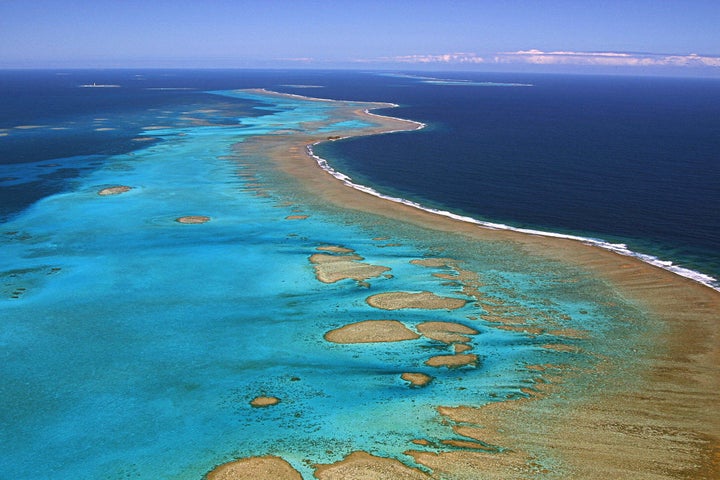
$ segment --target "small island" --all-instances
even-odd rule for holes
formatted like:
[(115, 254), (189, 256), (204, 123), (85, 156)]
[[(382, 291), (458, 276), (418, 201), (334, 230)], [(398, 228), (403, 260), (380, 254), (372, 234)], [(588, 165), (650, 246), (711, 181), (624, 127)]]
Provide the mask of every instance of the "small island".
[(186, 224), (201, 224), (210, 221), (210, 217), (206, 216), (196, 215), (192, 215), (190, 216), (185, 216), (177, 218), (175, 221), (179, 223)]
[(98, 192), (98, 195), (104, 196), (117, 195), (130, 191), (133, 187), (122, 185), (117, 186), (109, 187), (103, 189)]
[(280, 399), (276, 397), (270, 396), (260, 396), (255, 398), (250, 402), (251, 406), (256, 407), (267, 407), (275, 405), (280, 403)]

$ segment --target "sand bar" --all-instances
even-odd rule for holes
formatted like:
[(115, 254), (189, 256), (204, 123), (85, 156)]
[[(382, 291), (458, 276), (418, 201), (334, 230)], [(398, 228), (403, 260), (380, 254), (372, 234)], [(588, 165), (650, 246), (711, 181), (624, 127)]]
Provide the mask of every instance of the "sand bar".
[(453, 355), (440, 355), (434, 356), (427, 360), (425, 364), (432, 367), (443, 367), (452, 368), (470, 365), (476, 365), (478, 361), (477, 355), (473, 354), (455, 354)]
[(254, 407), (266, 407), (275, 405), (279, 403), (280, 399), (276, 397), (268, 396), (260, 396), (251, 400), (250, 404)]
[(420, 336), (406, 327), (400, 322), (395, 320), (369, 320), (343, 326), (337, 329), (327, 332), (324, 337), (328, 341), (335, 343), (362, 343), (385, 342), (395, 342), (407, 340), (413, 340), (419, 338)]
[(352, 261), (340, 261), (315, 265), (316, 278), (323, 283), (334, 283), (341, 280), (352, 279), (361, 282), (372, 278), (377, 277), (390, 270), (388, 267)]
[(391, 292), (379, 294), (371, 296), (366, 299), (367, 303), (373, 307), (386, 310), (413, 309), (426, 309), (430, 310), (437, 309), (452, 310), (461, 308), (467, 303), (465, 300), (456, 298), (439, 296), (431, 292), (426, 291), (418, 293), (408, 292)]
[(316, 264), (323, 264), (336, 262), (359, 261), (365, 259), (359, 255), (355, 254), (349, 255), (334, 255), (319, 253), (311, 255), (309, 259), (311, 263)]
[(186, 224), (200, 224), (208, 222), (211, 218), (207, 216), (193, 215), (189, 216), (185, 216), (177, 218), (175, 222)]
[(390, 480), (420, 480), (433, 478), (423, 472), (409, 467), (394, 459), (384, 458), (371, 455), (365, 452), (353, 452), (340, 462), (328, 465), (319, 465), (315, 473), (317, 480), (379, 480), (383, 479)]
[(98, 195), (105, 196), (122, 194), (132, 189), (132, 187), (121, 185), (115, 186), (102, 189), (98, 193)]
[[(360, 262), (364, 258), (350, 251), (345, 254), (338, 255), (323, 253), (318, 253), (311, 255), (309, 259), (314, 266), (315, 273), (318, 280), (324, 283), (333, 283), (347, 279), (351, 279), (360, 282), (379, 276), (391, 269), (387, 267)], [(334, 250), (327, 250), (328, 246), (325, 251), (334, 251), (338, 253), (343, 253), (341, 248), (336, 246)]]
[(401, 374), (401, 379), (408, 382), (415, 387), (423, 387), (427, 385), (432, 380), (431, 376), (421, 373), (406, 372), (406, 373)]
[(247, 479), (260, 480), (302, 480), (301, 474), (297, 471), (286, 461), (278, 457), (268, 456), (264, 457), (252, 457), (224, 464), (217, 467), (206, 476), (207, 480), (243, 480)]
[(332, 245), (327, 245), (325, 246), (321, 246), (316, 248), (316, 250), (321, 251), (325, 251), (335, 253), (347, 254), (352, 253), (355, 251), (353, 250), (345, 247)]
[(480, 332), (461, 324), (450, 322), (424, 322), (416, 326), (417, 330), (423, 335), (428, 338), (449, 344), (456, 343), (467, 343), (472, 339), (466, 335), (476, 335)]

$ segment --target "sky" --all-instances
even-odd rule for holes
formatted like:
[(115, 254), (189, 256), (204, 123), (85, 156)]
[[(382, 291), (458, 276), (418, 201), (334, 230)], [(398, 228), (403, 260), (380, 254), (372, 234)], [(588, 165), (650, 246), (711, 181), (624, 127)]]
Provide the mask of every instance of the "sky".
[(0, 68), (190, 67), (229, 68), (235, 67), (370, 68), (461, 68), (513, 70), (532, 67), (567, 69), (577, 68), (686, 69), (720, 76), (720, 0), (432, 0), (262, 0), (0, 0)]

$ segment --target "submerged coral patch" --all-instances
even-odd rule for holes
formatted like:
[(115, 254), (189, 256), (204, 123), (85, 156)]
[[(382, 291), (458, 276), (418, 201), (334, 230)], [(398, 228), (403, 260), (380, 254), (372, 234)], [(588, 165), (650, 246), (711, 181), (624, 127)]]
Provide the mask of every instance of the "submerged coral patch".
[(98, 195), (105, 196), (122, 194), (132, 189), (133, 188), (128, 186), (122, 185), (117, 186), (109, 187), (103, 189), (98, 192)]
[(391, 292), (383, 293), (371, 296), (366, 299), (367, 303), (373, 307), (386, 310), (413, 309), (438, 309), (453, 310), (461, 308), (468, 302), (466, 300), (457, 298), (440, 296), (428, 291), (418, 293), (410, 292)]
[(395, 320), (368, 320), (347, 325), (330, 331), (325, 334), (325, 340), (335, 343), (361, 343), (384, 342), (394, 342), (417, 339), (421, 336), (406, 327), (400, 322)]
[(418, 373), (406, 372), (401, 375), (401, 379), (408, 382), (415, 387), (423, 387), (430, 383), (433, 377), (422, 373)]
[(217, 467), (206, 476), (207, 480), (237, 480), (242, 479), (265, 480), (302, 480), (301, 474), (296, 470), (286, 461), (281, 458), (272, 456), (265, 456), (263, 457), (251, 457), (224, 464)]
[(453, 355), (440, 355), (432, 357), (425, 362), (427, 366), (436, 367), (449, 367), (447, 368), (459, 367), (469, 365), (476, 365), (478, 361), (477, 355), (473, 354), (457, 354)]
[(268, 396), (260, 396), (251, 400), (250, 404), (254, 407), (266, 407), (275, 405), (279, 403), (280, 399), (276, 397)]
[(184, 224), (200, 224), (208, 222), (211, 218), (207, 216), (195, 215), (190, 216), (185, 216), (177, 218), (176, 222)]

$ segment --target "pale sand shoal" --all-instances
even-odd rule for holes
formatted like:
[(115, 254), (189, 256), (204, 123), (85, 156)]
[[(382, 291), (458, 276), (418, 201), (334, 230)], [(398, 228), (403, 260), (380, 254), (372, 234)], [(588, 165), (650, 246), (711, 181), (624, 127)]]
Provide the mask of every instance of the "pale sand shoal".
[(359, 255), (353, 253), (352, 255), (334, 255), (321, 253), (317, 253), (309, 256), (309, 261), (314, 264), (323, 264), (336, 262), (359, 261), (365, 259)]
[(332, 330), (326, 333), (324, 337), (327, 341), (344, 344), (357, 343), (394, 342), (418, 339), (420, 336), (406, 327), (400, 322), (395, 320), (369, 320), (346, 325), (337, 329)]
[(334, 262), (314, 265), (314, 267), (317, 279), (324, 283), (334, 283), (341, 280), (352, 279), (361, 282), (372, 278), (377, 277), (390, 270), (388, 267), (352, 261), (340, 261)]
[(442, 367), (453, 368), (471, 365), (476, 365), (478, 361), (478, 356), (474, 354), (455, 354), (453, 355), (440, 355), (434, 356), (427, 360), (425, 364), (432, 367)]
[(325, 251), (334, 253), (338, 253), (345, 254), (352, 253), (355, 251), (353, 250), (345, 247), (333, 245), (325, 245), (323, 246), (317, 247), (316, 250), (321, 251)]
[(207, 480), (243, 480), (247, 479), (260, 480), (302, 480), (301, 474), (294, 469), (289, 463), (279, 457), (268, 456), (264, 457), (255, 457), (243, 459), (218, 466), (206, 476)]
[(418, 387), (424, 387), (432, 381), (432, 377), (428, 375), (422, 373), (410, 372), (405, 373), (401, 374), (401, 379), (408, 382), (413, 386)]
[(425, 291), (423, 292), (390, 292), (373, 295), (367, 298), (366, 301), (369, 305), (375, 308), (387, 310), (412, 309), (439, 309), (452, 310), (462, 308), (467, 302), (466, 300), (450, 297), (439, 296), (431, 292)]
[(432, 321), (418, 324), (416, 328), (421, 334), (428, 338), (448, 344), (457, 343), (467, 343), (472, 339), (466, 335), (478, 335), (478, 331), (461, 324), (450, 322), (442, 322)]
[(206, 216), (194, 215), (186, 216), (176, 218), (176, 222), (184, 224), (201, 224), (210, 221), (210, 217)]
[(373, 456), (365, 452), (353, 452), (340, 462), (328, 465), (319, 465), (314, 473), (318, 480), (392, 480), (420, 480), (432, 478), (425, 473), (407, 466), (397, 460)]
[[(345, 254), (333, 255), (335, 254), (318, 253), (311, 255), (309, 259), (314, 265), (315, 274), (317, 279), (324, 283), (334, 283), (341, 280), (352, 279), (361, 282), (372, 278), (377, 277), (390, 270), (389, 267), (359, 262), (364, 259), (350, 250)], [(334, 250), (327, 250), (331, 247), (324, 247), (326, 251), (333, 251), (341, 254), (344, 250), (336, 246)]]
[(279, 398), (271, 396), (260, 396), (255, 398), (250, 402), (251, 406), (256, 407), (266, 407), (276, 405), (280, 402)]
[[(435, 230), (441, 233), (460, 234), (476, 239), (510, 242), (531, 255), (575, 265), (611, 284), (627, 299), (652, 313), (664, 326), (661, 332), (649, 332), (656, 336), (654, 349), (638, 361), (645, 366), (633, 372), (635, 386), (624, 390), (618, 385), (606, 392), (599, 388), (586, 398), (560, 405), (550, 397), (524, 402), (505, 402), (490, 404), (473, 422), (484, 425), (483, 433), (497, 436), (496, 444), (514, 449), (501, 455), (460, 451), (438, 453), (417, 453), (415, 460), (433, 469), (437, 478), (524, 478), (533, 471), (528, 459), (551, 448), (566, 478), (645, 478), (660, 479), (683, 478), (720, 479), (720, 417), (716, 413), (720, 400), (720, 329), (718, 319), (720, 293), (695, 282), (629, 257), (571, 240), (530, 235), (511, 231), (493, 230), (425, 212), (409, 206), (384, 200), (348, 187), (322, 170), (304, 146), (327, 139), (320, 135), (255, 136), (237, 148), (265, 155), (281, 170), (295, 177), (308, 192), (332, 204)], [(380, 127), (339, 133), (343, 136), (375, 134), (393, 130), (413, 130), (417, 124), (387, 117)], [(345, 107), (346, 118), (380, 121), (378, 116), (367, 116), (361, 109)], [(448, 415), (458, 421), (463, 418), (456, 412)], [(382, 103), (367, 108), (386, 107)]]
[(112, 195), (116, 195), (124, 193), (132, 189), (132, 187), (121, 185), (115, 186), (102, 189), (102, 190), (98, 191), (98, 195), (105, 196)]
[[(319, 480), (424, 480), (432, 478), (427, 474), (403, 464), (398, 460), (374, 456), (362, 451), (357, 451), (350, 454), (341, 461), (326, 465), (317, 465), (313, 476)], [(219, 466), (206, 475), (207, 480), (302, 480), (301, 474), (282, 458), (271, 456), (247, 458), (227, 463)]]

